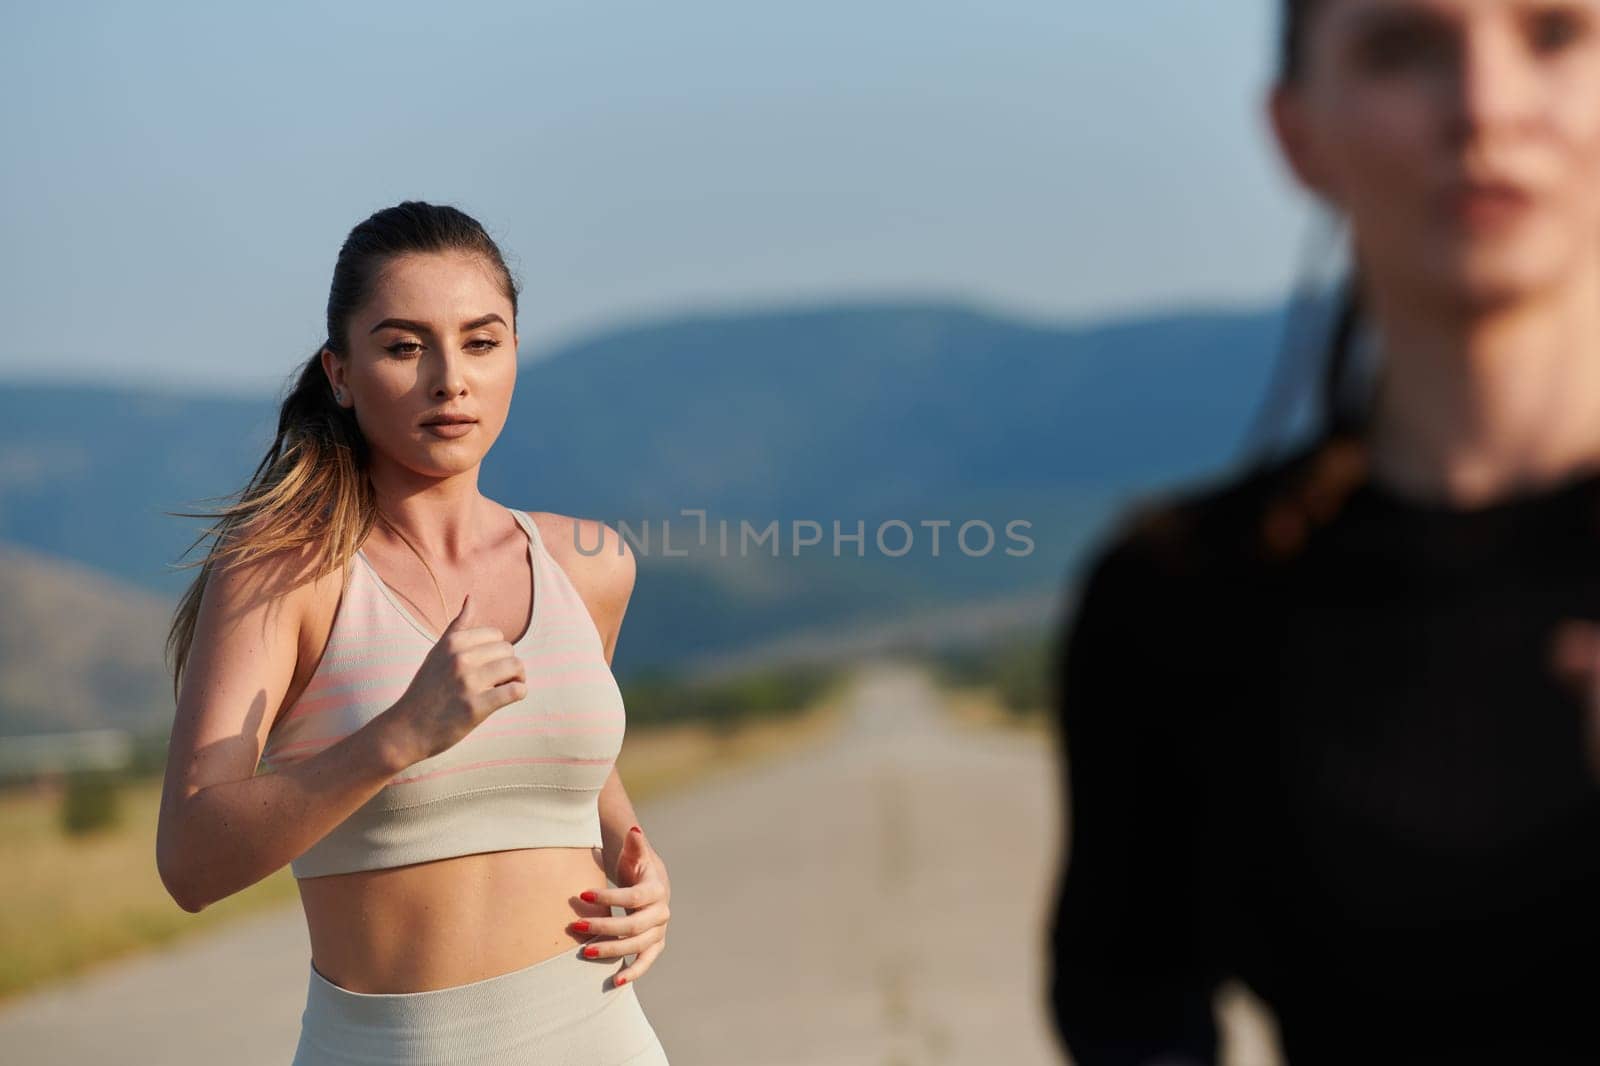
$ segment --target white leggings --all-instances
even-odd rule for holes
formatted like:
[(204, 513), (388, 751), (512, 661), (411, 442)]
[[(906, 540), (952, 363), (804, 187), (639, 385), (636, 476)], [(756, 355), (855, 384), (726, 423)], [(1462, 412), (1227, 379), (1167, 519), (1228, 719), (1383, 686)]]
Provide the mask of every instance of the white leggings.
[(630, 983), (615, 987), (611, 979), (629, 958), (586, 959), (579, 947), (521, 969), (463, 985), (411, 993), (385, 994), (355, 993), (329, 981), (312, 966), (300, 1037), (292, 1066), (607, 1066), (667, 1066), (668, 1059)]

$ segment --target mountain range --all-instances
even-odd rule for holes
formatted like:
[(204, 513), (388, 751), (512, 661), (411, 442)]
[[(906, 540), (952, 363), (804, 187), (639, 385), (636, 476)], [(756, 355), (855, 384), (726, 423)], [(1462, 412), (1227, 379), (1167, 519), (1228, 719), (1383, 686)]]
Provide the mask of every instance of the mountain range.
[[(510, 417), (482, 466), (481, 491), (511, 506), (594, 517), (631, 532), (640, 572), (615, 660), (618, 675), (739, 659), (756, 651), (935, 616), (952, 639), (976, 639), (1007, 604), (1033, 604), (1021, 617), (1042, 622), (1096, 535), (1129, 495), (1216, 473), (1235, 460), (1278, 357), (1283, 308), (1179, 311), (1074, 325), (1029, 322), (950, 303), (857, 304), (703, 313), (628, 324), (522, 360)], [(14, 591), (0, 654), (0, 734), (171, 713), (160, 660), (170, 610), (196, 570), (176, 569), (204, 523), (166, 513), (198, 510), (241, 487), (272, 439), (278, 399), (159, 393), (125, 387), (17, 383), (0, 395), (0, 543), (0, 586)], [(49, 677), (105, 673), (104, 647), (71, 637), (83, 613), (127, 631), (113, 671), (125, 681), (75, 693), (91, 709), (68, 714), (53, 705)], [(738, 553), (740, 529), (767, 530), (777, 522), (778, 540)], [(136, 710), (95, 711), (121, 687)], [(864, 537), (833, 553), (833, 524)], [(48, 618), (50, 640), (28, 640), (18, 634)], [(820, 532), (820, 544), (798, 543), (795, 530)], [(700, 546), (701, 511), (710, 536)], [(717, 543), (726, 522), (730, 550)]]

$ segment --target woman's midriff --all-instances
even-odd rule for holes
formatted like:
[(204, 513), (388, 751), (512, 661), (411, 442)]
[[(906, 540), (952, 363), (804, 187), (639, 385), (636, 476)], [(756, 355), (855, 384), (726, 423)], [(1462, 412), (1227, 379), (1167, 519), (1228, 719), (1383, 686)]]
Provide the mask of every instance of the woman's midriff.
[(610, 917), (610, 906), (583, 901), (578, 893), (608, 885), (601, 849), (561, 847), (479, 853), (399, 867), (298, 880), (311, 941), (313, 966), (327, 980), (350, 991), (371, 994), (405, 993), (453, 987), (523, 968), (570, 950), (596, 934), (572, 930), (572, 923), (586, 917)]

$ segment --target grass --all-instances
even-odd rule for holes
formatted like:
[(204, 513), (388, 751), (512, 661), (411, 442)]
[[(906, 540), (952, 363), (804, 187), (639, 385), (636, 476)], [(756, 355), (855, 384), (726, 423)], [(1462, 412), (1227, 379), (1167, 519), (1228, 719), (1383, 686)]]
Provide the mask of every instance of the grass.
[(69, 838), (59, 830), (59, 789), (49, 788), (0, 798), (0, 867), (7, 871), (0, 910), (0, 998), (15, 995), (49, 978), (79, 972), (100, 961), (150, 947), (231, 919), (237, 915), (297, 898), (294, 882), (286, 869), (197, 915), (186, 914), (170, 899), (156, 871), (154, 846), (161, 789), (161, 780), (140, 779), (124, 783), (119, 790), (120, 821), (108, 829)]
[(1047, 708), (1041, 706), (1018, 710), (1008, 706), (995, 685), (985, 684), (948, 685), (942, 688), (945, 712), (951, 722), (962, 728), (978, 730), (1001, 730), (1045, 741), (1051, 740), (1053, 726)]
[[(194, 915), (181, 910), (164, 890), (155, 865), (155, 841), (162, 783), (158, 777), (127, 781), (118, 788), (119, 821), (107, 829), (71, 838), (60, 830), (60, 788), (46, 788), (0, 796), (0, 869), (6, 870), (0, 896), (0, 1001), (107, 961), (219, 927), (240, 916), (299, 901), (295, 881), (288, 867)], [(786, 716), (760, 717), (733, 727), (700, 724), (629, 726), (617, 765), (630, 797), (637, 803), (710, 777), (771, 759), (826, 737), (838, 723), (841, 707), (833, 689), (807, 710)]]

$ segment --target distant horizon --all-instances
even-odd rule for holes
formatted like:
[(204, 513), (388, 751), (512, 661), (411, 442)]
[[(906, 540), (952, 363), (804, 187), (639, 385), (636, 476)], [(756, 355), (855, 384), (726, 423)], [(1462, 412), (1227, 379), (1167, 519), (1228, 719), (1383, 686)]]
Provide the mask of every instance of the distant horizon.
[[(1073, 315), (1030, 314), (997, 306), (990, 301), (953, 294), (888, 290), (878, 294), (853, 290), (832, 295), (798, 296), (787, 299), (747, 299), (621, 314), (533, 349), (525, 339), (518, 360), (524, 365), (554, 357), (609, 336), (706, 320), (727, 320), (856, 310), (962, 312), (1029, 327), (1068, 331), (1095, 330), (1159, 319), (1194, 316), (1267, 314), (1284, 309), (1292, 293), (1271, 299), (1191, 300), (1140, 309)], [(291, 360), (275, 382), (264, 375), (260, 381), (215, 382), (202, 386), (174, 386), (172, 382), (151, 386), (151, 368), (145, 368), (138, 378), (121, 379), (102, 373), (74, 377), (54, 372), (32, 375), (15, 373), (15, 367), (0, 371), (0, 381), (35, 387), (101, 387), (107, 390), (154, 396), (211, 397), (250, 400), (276, 394), (300, 364)]]

